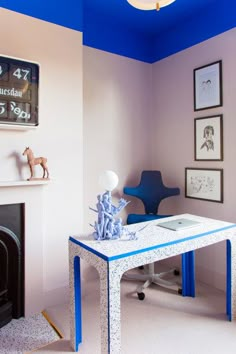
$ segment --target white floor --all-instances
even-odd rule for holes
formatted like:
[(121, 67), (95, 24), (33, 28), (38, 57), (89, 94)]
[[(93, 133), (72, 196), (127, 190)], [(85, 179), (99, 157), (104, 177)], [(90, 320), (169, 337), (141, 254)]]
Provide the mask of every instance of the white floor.
[[(225, 310), (225, 293), (201, 284), (197, 284), (197, 294), (196, 298), (183, 297), (173, 292), (154, 286), (146, 290), (146, 297), (144, 301), (138, 301), (135, 291), (136, 282), (123, 281), (121, 298), (122, 310), (122, 319), (121, 323), (122, 331), (122, 354), (207, 354), (211, 353), (218, 354), (236, 354), (236, 322), (227, 321)], [(93, 280), (86, 284), (83, 294), (83, 342), (79, 349), (79, 354), (100, 354), (99, 313), (99, 282)], [(48, 309), (48, 313), (54, 322), (64, 334), (64, 339), (54, 343), (38, 351), (42, 353), (68, 353), (72, 352), (69, 340), (69, 318), (68, 305)]]

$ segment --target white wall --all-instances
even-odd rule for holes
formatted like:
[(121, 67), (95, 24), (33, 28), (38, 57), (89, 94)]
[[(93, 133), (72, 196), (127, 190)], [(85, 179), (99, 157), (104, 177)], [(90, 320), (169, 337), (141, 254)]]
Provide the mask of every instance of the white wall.
[[(41, 227), (41, 246), (43, 250), (43, 285), (44, 307), (57, 303), (67, 301), (68, 269), (68, 237), (72, 234), (78, 234), (83, 226), (83, 151), (82, 118), (82, 39), (81, 33), (39, 20), (0, 8), (0, 55), (15, 57), (40, 63), (40, 91), (39, 114), (39, 126), (36, 130), (24, 132), (0, 130), (0, 140), (1, 144), (0, 155), (0, 181), (26, 179), (29, 172), (22, 154), (25, 146), (30, 146), (36, 155), (47, 156), (51, 179), (48, 186), (43, 187), (43, 210), (42, 225), (34, 224), (34, 228)], [(41, 275), (32, 273), (28, 278), (34, 285), (34, 278)], [(29, 188), (22, 187), (29, 200)], [(14, 188), (8, 191), (14, 196)], [(23, 172), (17, 168), (23, 165)], [(30, 219), (26, 223), (36, 222)], [(34, 237), (33, 233), (30, 237)]]
[[(153, 65), (153, 113), (151, 137), (152, 143), (152, 167), (162, 170), (167, 184), (171, 186), (175, 185), (181, 187), (181, 196), (168, 199), (161, 204), (161, 211), (171, 210), (175, 213), (187, 212), (232, 222), (236, 222), (235, 207), (236, 194), (235, 189), (235, 177), (236, 173), (235, 156), (236, 149), (235, 140), (236, 121), (235, 116), (236, 71), (235, 67), (236, 45), (236, 28), (167, 58)], [(193, 69), (221, 59), (223, 63), (223, 107), (194, 112), (193, 105)], [(224, 162), (194, 161), (194, 118), (209, 116), (215, 114), (223, 114), (224, 136)], [(185, 167), (224, 168), (224, 204), (185, 198), (184, 193)], [(225, 252), (224, 245), (220, 244), (197, 251), (197, 274), (200, 279), (219, 288), (225, 288)]]

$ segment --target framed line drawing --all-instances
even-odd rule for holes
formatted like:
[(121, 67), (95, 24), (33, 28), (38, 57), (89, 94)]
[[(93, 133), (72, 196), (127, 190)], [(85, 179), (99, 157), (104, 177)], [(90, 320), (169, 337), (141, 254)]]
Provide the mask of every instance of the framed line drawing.
[(223, 161), (223, 115), (221, 114), (219, 115), (197, 118), (194, 119), (194, 159), (197, 161)]
[(194, 168), (185, 168), (185, 197), (215, 202), (223, 203), (223, 169), (216, 169)]
[(200, 110), (218, 107), (223, 105), (222, 79), (222, 60), (194, 69), (193, 73), (194, 79), (194, 111), (198, 111)]

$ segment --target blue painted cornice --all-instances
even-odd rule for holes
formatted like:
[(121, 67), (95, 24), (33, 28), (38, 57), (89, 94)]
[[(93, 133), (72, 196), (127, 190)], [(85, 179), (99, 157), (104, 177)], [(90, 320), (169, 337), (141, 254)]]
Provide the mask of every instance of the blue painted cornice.
[(83, 33), (83, 44), (91, 47), (145, 62), (152, 63), (190, 47), (235, 27), (236, 23), (236, 0), (228, 0), (224, 3), (220, 0), (177, 0), (171, 5), (157, 12), (136, 10), (128, 4), (126, 0), (52, 0), (48, 1), (36, 0), (0, 0), (1, 6), (7, 9), (63, 26)]

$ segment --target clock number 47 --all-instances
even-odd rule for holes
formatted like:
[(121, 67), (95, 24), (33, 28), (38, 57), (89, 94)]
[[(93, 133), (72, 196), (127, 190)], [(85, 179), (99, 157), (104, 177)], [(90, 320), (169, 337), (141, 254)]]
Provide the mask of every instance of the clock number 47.
[(28, 75), (29, 77), (30, 70), (17, 68), (13, 73), (13, 77), (14, 75), (17, 79), (21, 80), (22, 79), (24, 80), (28, 80)]

